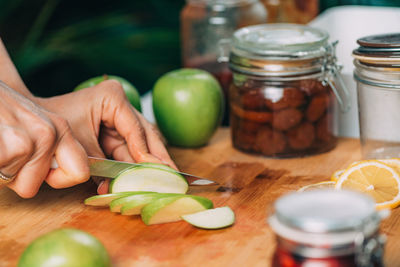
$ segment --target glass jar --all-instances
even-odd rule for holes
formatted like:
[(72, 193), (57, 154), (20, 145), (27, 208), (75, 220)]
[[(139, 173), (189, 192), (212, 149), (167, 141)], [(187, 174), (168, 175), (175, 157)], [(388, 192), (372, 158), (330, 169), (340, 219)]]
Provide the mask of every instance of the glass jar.
[(306, 0), (308, 1), (300, 0), (262, 0), (261, 2), (265, 5), (268, 12), (268, 23), (284, 22), (289, 23), (294, 23), (305, 24), (309, 22), (317, 16), (319, 12), (319, 0)]
[(306, 26), (291, 24), (266, 24), (243, 28), (236, 31), (232, 40), (229, 58), (229, 64), (233, 74), (233, 82), (230, 88), (231, 129), (233, 146), (243, 151), (273, 157), (293, 157), (309, 155), (327, 151), (335, 147), (337, 139), (335, 135), (337, 131), (336, 126), (334, 96), (335, 94), (343, 110), (348, 110), (348, 93), (339, 75), (340, 68), (336, 65), (335, 44), (328, 43), (328, 34), (324, 31)]
[[(208, 71), (215, 76), (220, 83), (227, 100), (228, 89), (231, 82), (232, 76), (227, 63), (216, 61), (219, 54), (219, 43), (231, 37), (234, 31), (239, 28), (251, 25), (266, 23), (267, 19), (267, 13), (265, 7), (257, 0), (186, 0), (187, 3), (181, 13), (181, 36), (182, 56), (183, 66), (190, 68), (198, 68)], [(228, 126), (229, 116), (226, 110), (223, 124)]]
[(312, 266), (335, 267), (376, 267), (383, 266), (383, 256), (385, 237), (379, 233), (380, 221), (390, 214), (387, 210), (377, 212), (375, 208), (375, 202), (367, 196), (361, 193), (342, 190), (316, 190), (289, 194), (278, 199), (275, 204), (275, 212), (269, 219), (269, 224), (276, 235), (277, 246), (273, 258), (273, 267), (305, 267)]
[(363, 157), (368, 159), (375, 158), (396, 158), (400, 157), (400, 81), (400, 34), (386, 34), (365, 37), (358, 40), (360, 47), (353, 51), (355, 69), (354, 76), (357, 86), (360, 131), (360, 138)]

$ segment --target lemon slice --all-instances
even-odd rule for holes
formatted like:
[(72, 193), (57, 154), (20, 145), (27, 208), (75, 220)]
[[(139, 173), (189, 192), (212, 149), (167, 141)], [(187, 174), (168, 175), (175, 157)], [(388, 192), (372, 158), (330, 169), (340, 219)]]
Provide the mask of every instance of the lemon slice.
[(340, 177), (335, 186), (336, 189), (346, 189), (353, 190), (365, 193), (371, 196), (376, 202), (376, 207), (380, 209), (397, 207), (400, 203), (400, 176), (394, 167), (389, 166), (389, 165), (378, 160), (366, 160), (350, 166)]
[(331, 177), (331, 181), (335, 182), (335, 183), (339, 180), (341, 175), (342, 175), (345, 170), (343, 169), (339, 170), (338, 170), (333, 173)]
[(390, 166), (396, 169), (396, 170), (400, 175), (400, 159), (398, 158), (392, 158), (388, 159), (379, 159), (379, 161), (385, 163)]
[(332, 181), (322, 181), (324, 182), (320, 182), (304, 186), (298, 190), (298, 192), (311, 191), (311, 190), (322, 189), (334, 189), (335, 187), (336, 182)]

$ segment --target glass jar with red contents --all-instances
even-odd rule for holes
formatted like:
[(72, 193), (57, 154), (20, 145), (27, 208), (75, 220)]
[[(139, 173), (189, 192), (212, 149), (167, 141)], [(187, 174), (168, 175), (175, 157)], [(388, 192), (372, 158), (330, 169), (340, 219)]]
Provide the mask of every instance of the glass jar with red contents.
[(269, 224), (276, 235), (277, 246), (273, 258), (272, 267), (309, 267), (313, 266), (324, 267), (383, 267), (383, 254), (386, 237), (379, 233), (380, 220), (389, 215), (389, 210), (376, 212), (374, 200), (365, 195), (357, 192), (333, 190), (316, 190), (299, 193), (294, 193), (286, 195), (277, 200), (275, 204), (275, 212), (269, 219)]
[(229, 59), (229, 64), (233, 74), (233, 81), (230, 88), (230, 104), (232, 141), (235, 148), (248, 152), (273, 157), (293, 157), (310, 155), (327, 151), (335, 147), (336, 142), (335, 131), (335, 96), (344, 111), (348, 108), (348, 94), (339, 75), (340, 69), (336, 63), (335, 50), (335, 45), (328, 42), (329, 35), (324, 31), (306, 26), (293, 24), (265, 24), (242, 28), (236, 31), (232, 37)]
[[(230, 38), (235, 30), (239, 28), (251, 25), (267, 23), (267, 12), (264, 6), (257, 0), (186, 0), (186, 4), (181, 13), (181, 36), (182, 56), (183, 66), (190, 68), (198, 68), (208, 71), (215, 76), (220, 83), (226, 97), (232, 79), (232, 75), (226, 62), (218, 62), (219, 50), (219, 44)], [(227, 111), (224, 120), (224, 125), (228, 125), (229, 117)]]

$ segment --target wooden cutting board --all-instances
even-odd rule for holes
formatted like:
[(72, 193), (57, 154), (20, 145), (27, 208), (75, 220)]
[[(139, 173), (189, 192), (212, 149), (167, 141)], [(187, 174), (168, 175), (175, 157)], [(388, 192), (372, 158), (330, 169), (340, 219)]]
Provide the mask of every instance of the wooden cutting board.
[[(274, 236), (266, 221), (274, 201), (281, 195), (299, 188), (304, 185), (329, 179), (330, 175), (336, 170), (344, 167), (352, 162), (360, 159), (360, 149), (358, 139), (341, 139), (337, 147), (331, 152), (311, 157), (292, 159), (270, 159), (244, 154), (232, 148), (228, 129), (220, 129), (213, 138), (208, 146), (197, 149), (184, 149), (170, 148), (169, 151), (182, 171), (216, 179), (226, 186), (213, 188), (193, 187), (189, 193), (205, 196), (213, 200), (216, 207), (228, 205), (235, 211), (237, 219), (233, 227), (220, 230), (203, 230), (197, 229), (184, 222), (169, 223), (161, 225), (145, 226), (138, 217), (128, 217), (112, 213), (109, 210), (83, 206), (83, 199), (96, 194), (96, 186), (91, 182), (64, 190), (54, 190), (45, 185), (35, 198), (26, 200), (18, 197), (10, 190), (6, 188), (0, 190), (0, 266), (15, 266), (22, 251), (36, 237), (57, 228), (64, 227), (75, 227), (91, 233), (101, 240), (109, 251), (115, 266), (269, 266), (275, 245)], [(382, 225), (382, 232), (389, 236), (385, 252), (385, 262), (388, 267), (400, 267), (400, 209), (396, 209)]]

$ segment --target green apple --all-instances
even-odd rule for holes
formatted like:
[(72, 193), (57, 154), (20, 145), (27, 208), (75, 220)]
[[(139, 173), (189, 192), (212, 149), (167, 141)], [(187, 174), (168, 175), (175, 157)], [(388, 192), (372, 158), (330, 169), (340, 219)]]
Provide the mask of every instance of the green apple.
[(106, 267), (111, 266), (111, 260), (105, 248), (100, 241), (90, 234), (80, 230), (67, 228), (52, 231), (35, 239), (24, 251), (19, 260), (18, 267), (72, 267)]
[[(152, 193), (148, 194), (138, 194), (122, 198), (117, 199), (111, 202), (109, 206), (110, 206), (110, 210), (113, 212), (121, 212), (122, 215), (122, 210), (125, 209), (125, 211), (123, 215), (135, 215), (140, 214), (140, 212), (141, 208), (145, 206), (147, 204), (159, 198), (164, 197), (169, 197), (173, 196), (182, 195), (183, 194), (165, 193)], [(133, 207), (135, 211), (135, 212), (132, 211)], [(137, 213), (136, 210), (140, 210)]]
[(177, 196), (160, 198), (148, 204), (142, 208), (141, 212), (141, 216), (143, 221), (146, 225), (150, 225), (177, 221), (181, 220), (181, 216), (184, 215), (194, 213), (208, 209), (213, 208), (213, 204), (211, 200), (203, 197), (191, 195), (183, 195), (181, 196)]
[(141, 162), (140, 165), (145, 167), (149, 167), (161, 169), (169, 171), (176, 172), (176, 170), (166, 165), (157, 163), (145, 162)]
[(223, 92), (217, 80), (209, 73), (203, 70), (195, 69), (179, 69), (165, 74), (157, 80), (154, 86), (152, 95), (153, 99), (153, 110), (159, 129), (170, 144), (183, 147), (196, 147), (204, 145), (207, 143), (221, 122), (224, 104)]
[(127, 80), (121, 77), (113, 75), (101, 75), (103, 76), (99, 76), (92, 78), (91, 78), (79, 84), (74, 90), (75, 91), (94, 86), (98, 84), (103, 81), (112, 79), (117, 81), (120, 82), (129, 101), (137, 110), (141, 112), (141, 107), (140, 96), (136, 88)]
[(232, 225), (235, 221), (235, 214), (230, 208), (226, 206), (227, 207), (221, 207), (198, 212), (193, 214), (189, 214), (181, 216), (183, 220), (197, 227), (205, 229), (218, 229), (227, 227)]
[(114, 200), (125, 197), (140, 193), (142, 194), (149, 193), (151, 192), (117, 192), (119, 193), (114, 193), (98, 195), (93, 196), (88, 198), (84, 200), (84, 204), (86, 205), (93, 206), (104, 207), (109, 206), (110, 202)]
[(137, 167), (126, 170), (121, 173), (111, 182), (109, 187), (110, 193), (114, 193), (130, 191), (144, 191), (164, 193), (178, 193), (185, 194), (188, 189), (188, 184), (184, 177), (174, 171), (165, 170), (165, 169), (144, 166), (142, 167)]

